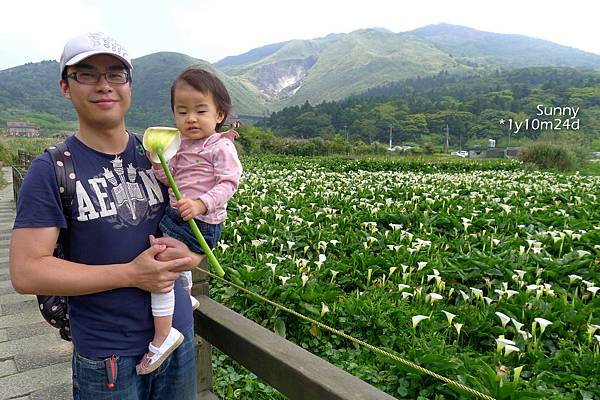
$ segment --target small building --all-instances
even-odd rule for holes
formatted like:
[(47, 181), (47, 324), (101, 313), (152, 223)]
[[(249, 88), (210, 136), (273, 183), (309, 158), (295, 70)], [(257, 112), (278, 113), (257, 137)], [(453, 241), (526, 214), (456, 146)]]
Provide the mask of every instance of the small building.
[(68, 138), (72, 133), (73, 132), (57, 132), (53, 134), (52, 133), (51, 138), (63, 140)]
[(415, 148), (417, 147), (406, 145), (397, 145), (395, 146), (391, 146), (386, 149), (389, 151), (403, 151), (410, 150)]
[(468, 153), (468, 158), (508, 158), (512, 159), (517, 157), (520, 149), (519, 147), (484, 147), (476, 146), (467, 149)]
[(240, 119), (238, 116), (232, 115), (228, 115), (225, 120), (223, 124), (223, 126), (228, 126), (232, 129), (236, 129), (240, 127)]
[(7, 122), (7, 135), (15, 137), (40, 137), (40, 129), (37, 125), (27, 122), (13, 121), (11, 122)]

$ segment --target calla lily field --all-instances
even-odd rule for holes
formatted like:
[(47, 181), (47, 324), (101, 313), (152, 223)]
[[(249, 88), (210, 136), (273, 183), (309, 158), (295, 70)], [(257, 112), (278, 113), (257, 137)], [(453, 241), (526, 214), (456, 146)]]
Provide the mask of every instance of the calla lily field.
[[(215, 253), (230, 280), (346, 333), (498, 399), (542, 398), (551, 399), (600, 399), (600, 177), (531, 171), (516, 161), (470, 162), (466, 160), (431, 163), (396, 160), (305, 159), (280, 157), (242, 158), (245, 174), (238, 192), (228, 205), (229, 216)], [(440, 399), (474, 398), (449, 386), (265, 304), (261, 304), (221, 282), (212, 281), (211, 297), (397, 398)], [(228, 398), (284, 398), (220, 355), (215, 358), (217, 392)]]

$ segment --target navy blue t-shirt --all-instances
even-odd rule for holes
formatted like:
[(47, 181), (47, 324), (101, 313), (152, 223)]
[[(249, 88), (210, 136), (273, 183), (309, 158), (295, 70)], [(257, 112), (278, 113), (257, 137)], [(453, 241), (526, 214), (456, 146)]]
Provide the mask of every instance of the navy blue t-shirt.
[[(88, 147), (72, 135), (66, 141), (75, 167), (76, 192), (73, 202), (70, 235), (70, 260), (79, 263), (96, 265), (128, 263), (149, 247), (148, 235), (158, 233), (158, 226), (169, 198), (165, 187), (156, 180), (140, 143), (130, 134), (128, 146), (123, 153), (115, 156), (98, 152)], [(144, 354), (153, 337), (154, 329), (150, 300), (150, 293), (136, 288), (120, 288), (94, 294), (69, 297), (69, 308), (71, 332), (76, 351), (86, 357), (106, 357), (113, 354), (128, 356)], [(54, 170), (49, 154), (45, 153), (33, 161), (19, 192), (14, 228), (51, 227), (66, 227)], [(177, 282), (175, 288), (175, 311), (172, 325), (180, 331), (189, 330), (193, 323), (189, 295)]]

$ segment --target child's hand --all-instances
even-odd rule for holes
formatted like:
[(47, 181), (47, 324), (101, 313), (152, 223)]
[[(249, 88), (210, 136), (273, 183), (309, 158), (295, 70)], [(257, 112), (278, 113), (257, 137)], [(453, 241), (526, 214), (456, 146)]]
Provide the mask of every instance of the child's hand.
[(160, 163), (156, 163), (153, 161), (152, 160), (150, 156), (150, 152), (146, 151), (146, 157), (151, 163), (153, 168), (158, 170), (158, 169), (162, 170), (162, 164)]
[(184, 221), (188, 221), (200, 215), (206, 214), (207, 208), (201, 200), (195, 200), (183, 198), (176, 202), (173, 206), (178, 209), (181, 216)]

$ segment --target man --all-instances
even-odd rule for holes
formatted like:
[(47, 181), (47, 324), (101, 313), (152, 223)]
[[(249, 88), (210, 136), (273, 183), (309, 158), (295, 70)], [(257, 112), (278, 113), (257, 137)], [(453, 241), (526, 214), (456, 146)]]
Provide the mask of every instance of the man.
[(140, 144), (125, 128), (125, 115), (131, 104), (131, 61), (124, 47), (104, 33), (90, 33), (71, 39), (65, 46), (60, 62), (60, 86), (63, 96), (71, 101), (79, 119), (79, 130), (66, 141), (76, 172), (67, 178), (75, 180), (76, 187), (69, 233), (70, 253), (68, 261), (52, 257), (60, 229), (67, 227), (60, 196), (53, 165), (48, 153), (38, 157), (32, 164), (21, 188), (10, 250), (10, 269), (13, 286), (20, 293), (69, 296), (70, 325), (73, 341), (73, 394), (75, 399), (154, 399), (185, 400), (195, 398), (195, 369), (192, 314), (189, 296), (179, 283), (175, 283), (176, 303), (173, 324), (185, 337), (183, 344), (153, 374), (138, 376), (135, 369), (153, 336), (154, 330), (150, 305), (150, 292), (166, 292), (172, 288), (181, 271), (190, 270), (200, 262), (202, 256), (190, 252), (184, 244), (169, 238), (154, 239), (168, 198), (166, 190), (156, 181)]

